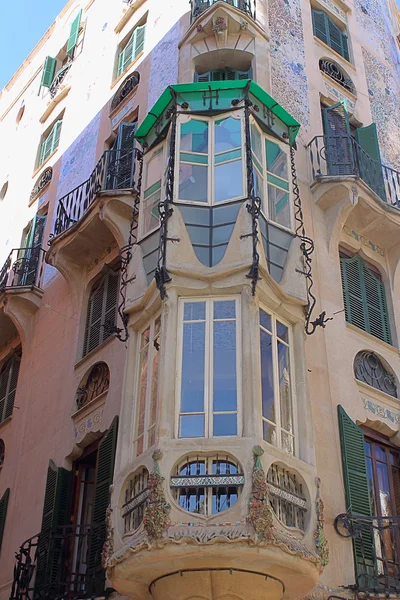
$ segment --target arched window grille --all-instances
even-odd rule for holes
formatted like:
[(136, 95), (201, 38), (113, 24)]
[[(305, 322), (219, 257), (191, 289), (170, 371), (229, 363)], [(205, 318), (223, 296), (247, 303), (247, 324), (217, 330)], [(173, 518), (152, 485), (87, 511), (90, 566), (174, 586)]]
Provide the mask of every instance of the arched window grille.
[(352, 81), (340, 67), (335, 63), (329, 60), (325, 59), (320, 59), (319, 63), (319, 67), (321, 71), (327, 75), (336, 82), (347, 90), (354, 94), (356, 93), (355, 87)]
[(86, 321), (83, 353), (83, 357), (97, 347), (112, 335), (116, 324), (119, 289), (119, 272), (109, 269), (93, 286), (89, 297)]
[(0, 369), (0, 422), (2, 422), (12, 415), (18, 380), (21, 357), (21, 352), (17, 352), (6, 361)]
[(267, 475), (267, 479), (269, 490), (270, 503), (278, 519), (285, 525), (289, 527), (293, 527), (305, 531), (305, 518), (307, 510), (307, 503), (304, 497), (302, 484), (297, 479), (295, 474), (281, 466), (276, 464), (272, 464)]
[(219, 513), (231, 507), (237, 502), (244, 483), (244, 476), (241, 468), (235, 460), (227, 456), (223, 457), (217, 455), (213, 457), (193, 458), (188, 457), (183, 464), (178, 465), (175, 476), (171, 477), (170, 485), (176, 500), (180, 507), (189, 512), (204, 515), (210, 515)]
[(135, 531), (142, 523), (144, 515), (144, 511), (148, 501), (148, 480), (149, 474), (146, 468), (143, 467), (130, 478), (126, 486), (125, 493), (125, 501), (122, 507), (122, 517), (124, 521), (124, 534)]
[(136, 88), (140, 80), (140, 76), (138, 72), (134, 72), (127, 77), (119, 88), (115, 94), (111, 104), (111, 111), (117, 108), (118, 105), (129, 95), (132, 90)]
[(368, 351), (361, 351), (357, 353), (354, 362), (354, 372), (356, 379), (369, 385), (381, 391), (394, 397), (397, 397), (397, 385), (395, 376), (383, 364), (379, 357), (374, 352)]
[(77, 390), (76, 399), (76, 405), (78, 410), (108, 390), (109, 386), (109, 378), (110, 376), (108, 367), (106, 363), (102, 362), (94, 365), (87, 376), (85, 376), (84, 381)]

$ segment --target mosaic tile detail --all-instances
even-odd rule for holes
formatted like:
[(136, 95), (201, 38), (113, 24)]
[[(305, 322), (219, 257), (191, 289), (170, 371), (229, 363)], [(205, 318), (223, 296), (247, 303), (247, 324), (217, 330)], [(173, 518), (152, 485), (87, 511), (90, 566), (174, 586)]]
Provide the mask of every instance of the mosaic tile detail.
[(351, 113), (354, 113), (355, 107), (355, 102), (351, 100), (348, 96), (344, 94), (334, 86), (329, 83), (325, 80), (325, 87), (327, 96), (328, 96), (337, 102), (342, 101), (340, 100), (346, 99), (348, 111)]
[(244, 475), (237, 474), (239, 475), (215, 475), (205, 476), (183, 477), (171, 477), (170, 485), (175, 488), (186, 487), (202, 487), (225, 486), (223, 485), (232, 486), (244, 485)]
[(269, 493), (274, 496), (278, 497), (281, 499), (285, 500), (290, 503), (304, 509), (307, 509), (307, 504), (305, 500), (288, 492), (277, 487), (270, 483), (268, 483)]
[(270, 0), (269, 7), (270, 45), (271, 53), (271, 93), (274, 98), (278, 102), (304, 126), (308, 126), (310, 113), (308, 95), (308, 88), (305, 61), (304, 38), (301, 4), (300, 0)]
[(364, 409), (369, 412), (370, 412), (376, 416), (380, 417), (391, 422), (391, 423), (399, 425), (400, 423), (400, 413), (395, 412), (387, 408), (382, 406), (379, 404), (363, 398)]
[(364, 236), (359, 234), (345, 225), (342, 230), (348, 235), (356, 240), (361, 242), (365, 246), (382, 256), (386, 255), (385, 254), (384, 249), (374, 243)]
[(169, 85), (176, 84), (178, 79), (178, 71), (179, 53), (178, 46), (180, 34), (179, 20), (168, 32), (155, 47), (151, 54), (151, 60), (148, 103), (148, 110), (151, 110), (152, 107), (164, 91)]
[(399, 51), (391, 25), (390, 16), (388, 10), (388, 6), (385, 0), (355, 0), (355, 11), (357, 24), (363, 31), (361, 41), (363, 45), (373, 48), (375, 53), (394, 67), (398, 69), (399, 61)]

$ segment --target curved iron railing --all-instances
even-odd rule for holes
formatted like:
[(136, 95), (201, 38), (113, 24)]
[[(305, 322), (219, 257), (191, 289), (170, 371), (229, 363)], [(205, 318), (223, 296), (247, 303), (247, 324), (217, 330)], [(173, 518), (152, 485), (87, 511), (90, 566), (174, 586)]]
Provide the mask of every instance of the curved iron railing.
[[(220, 0), (228, 4), (235, 7), (249, 15), (251, 18), (256, 19), (256, 4), (255, 0)], [(191, 23), (202, 13), (209, 8), (219, 0), (190, 0), (191, 6)]]
[(336, 516), (334, 525), (337, 532), (343, 537), (351, 537), (353, 541), (356, 573), (356, 582), (353, 586), (349, 586), (357, 592), (361, 592), (387, 595), (400, 593), (400, 516), (389, 516), (385, 517), (353, 515), (347, 513)]
[(26, 247), (12, 250), (6, 260), (0, 271), (0, 293), (6, 289), (26, 286), (40, 288), (44, 264), (45, 250), (40, 247)]
[(134, 183), (134, 176), (136, 149), (133, 146), (130, 150), (108, 150), (103, 153), (91, 175), (87, 180), (58, 200), (56, 218), (52, 237), (59, 235), (81, 219), (88, 210), (99, 192), (104, 190), (133, 189)]
[(15, 555), (16, 556), (10, 600), (35, 600), (39, 599), (54, 600), (82, 600), (104, 596), (105, 578), (105, 573), (101, 566), (101, 555), (105, 537), (105, 524), (100, 526), (88, 525), (70, 525), (58, 528), (56, 532), (35, 535), (23, 543)]
[(353, 175), (361, 178), (382, 200), (400, 209), (400, 172), (371, 158), (352, 136), (344, 135), (332, 135), (326, 136), (322, 135), (314, 137), (308, 145), (313, 179), (317, 179), (326, 176), (340, 176)]

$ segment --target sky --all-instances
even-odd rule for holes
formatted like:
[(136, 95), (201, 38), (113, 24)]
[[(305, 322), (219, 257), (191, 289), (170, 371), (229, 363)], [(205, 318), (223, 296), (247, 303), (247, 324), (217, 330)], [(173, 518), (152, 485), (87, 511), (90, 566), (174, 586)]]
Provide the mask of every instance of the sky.
[(54, 20), (57, 15), (66, 4), (68, 0), (0, 0), (0, 21), (2, 28), (0, 39), (0, 91), (4, 87)]

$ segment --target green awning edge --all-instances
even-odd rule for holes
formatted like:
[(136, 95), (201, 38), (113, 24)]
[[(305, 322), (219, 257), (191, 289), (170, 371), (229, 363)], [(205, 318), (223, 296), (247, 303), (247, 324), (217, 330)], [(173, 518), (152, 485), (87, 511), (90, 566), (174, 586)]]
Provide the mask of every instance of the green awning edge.
[(136, 132), (135, 137), (140, 141), (144, 141), (146, 137), (157, 120), (171, 102), (175, 94), (182, 94), (190, 92), (213, 90), (224, 89), (242, 89), (249, 85), (249, 92), (270, 110), (279, 119), (290, 129), (290, 146), (294, 143), (295, 139), (300, 128), (300, 123), (295, 119), (264, 90), (255, 82), (247, 79), (233, 82), (229, 81), (194, 83), (178, 84), (167, 87), (149, 112)]

